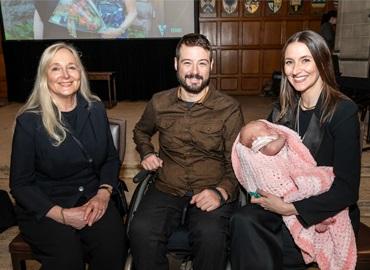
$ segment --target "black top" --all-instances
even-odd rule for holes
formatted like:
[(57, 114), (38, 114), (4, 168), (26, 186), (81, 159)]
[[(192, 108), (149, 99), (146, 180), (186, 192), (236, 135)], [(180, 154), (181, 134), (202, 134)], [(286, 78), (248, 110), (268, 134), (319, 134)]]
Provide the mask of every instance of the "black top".
[(13, 140), (10, 171), (10, 185), (11, 191), (20, 209), (39, 218), (43, 217), (55, 204), (65, 208), (74, 207), (82, 197), (89, 199), (96, 194), (98, 187), (102, 184), (117, 185), (120, 163), (117, 151), (114, 146), (110, 129), (104, 106), (101, 102), (93, 102), (89, 105), (79, 94), (76, 109), (71, 112), (71, 119), (76, 114), (74, 135), (78, 138), (92, 159), (87, 159), (85, 154), (68, 131), (65, 139), (59, 146), (55, 146), (52, 140), (44, 128), (40, 113), (26, 112), (17, 117)]
[(302, 110), (300, 107), (299, 118), (299, 131), (297, 126), (297, 131), (301, 137), (302, 138), (303, 138), (307, 129), (312, 116), (314, 111), (314, 109), (308, 110)]
[[(303, 142), (311, 152), (318, 166), (328, 166), (332, 167), (335, 175), (334, 182), (329, 190), (319, 195), (310, 197), (293, 203), (299, 214), (297, 217), (304, 227), (308, 227), (321, 222), (328, 218), (333, 216), (348, 207), (351, 220), (355, 232), (358, 231), (360, 218), (357, 204), (359, 192), (361, 156), (358, 112), (358, 108), (354, 102), (348, 99), (341, 99), (336, 105), (334, 114), (327, 123), (321, 124), (320, 120), (323, 110), (321, 97), (314, 109), (306, 112), (300, 111), (300, 115), (302, 130), (305, 130), (304, 135)], [(280, 105), (276, 104), (269, 118), (273, 122), (281, 124), (294, 129), (296, 109), (283, 119), (279, 119)], [(310, 118), (308, 127), (305, 127), (309, 118)], [(305, 114), (312, 114), (310, 117)]]
[(62, 116), (63, 120), (67, 121), (68, 124), (74, 129), (76, 129), (77, 113), (77, 107), (72, 110), (73, 111), (66, 112), (62, 112)]

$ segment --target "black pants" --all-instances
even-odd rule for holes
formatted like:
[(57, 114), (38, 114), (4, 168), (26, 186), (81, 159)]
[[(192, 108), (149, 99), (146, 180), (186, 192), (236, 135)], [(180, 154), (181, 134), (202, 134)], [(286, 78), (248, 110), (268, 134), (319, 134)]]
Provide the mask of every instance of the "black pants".
[[(134, 217), (130, 226), (129, 238), (134, 260), (135, 270), (167, 270), (169, 266), (166, 256), (168, 238), (179, 225), (181, 221), (182, 211), (185, 205), (187, 205), (191, 197), (187, 196), (179, 197), (160, 192), (153, 185), (144, 196)], [(193, 254), (193, 270), (225, 270), (227, 261), (229, 230), (228, 231), (229, 218), (234, 208), (234, 202), (210, 212), (206, 212), (201, 210), (195, 206), (190, 206), (187, 213), (187, 225), (190, 232), (190, 243)]]
[(231, 222), (230, 226), (231, 232), (231, 261), (233, 270), (244, 270), (248, 269), (255, 270), (279, 270), (284, 269), (295, 270), (306, 269), (307, 267), (304, 262), (303, 258), (299, 249), (295, 244), (291, 235), (284, 223), (281, 216), (265, 210), (258, 205), (250, 204), (238, 209), (231, 218)]
[(42, 270), (85, 270), (85, 261), (88, 262), (90, 270), (103, 270), (107, 269), (114, 270), (122, 270), (126, 258), (127, 250), (125, 231), (122, 219), (114, 205), (110, 202), (104, 216), (90, 227), (86, 226), (81, 230), (77, 230), (69, 226), (64, 225), (46, 217), (38, 221), (33, 216), (29, 216), (25, 214), (19, 214), (19, 222), (20, 230), (25, 239), (30, 245), (35, 256), (42, 264)]

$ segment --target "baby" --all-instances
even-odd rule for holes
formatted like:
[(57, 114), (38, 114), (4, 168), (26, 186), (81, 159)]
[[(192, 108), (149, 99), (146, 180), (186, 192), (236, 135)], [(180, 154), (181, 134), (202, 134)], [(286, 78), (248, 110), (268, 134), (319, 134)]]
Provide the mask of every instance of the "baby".
[[(275, 129), (271, 128), (265, 123), (262, 121), (255, 120), (250, 122), (241, 129), (239, 137), (239, 142), (243, 145), (251, 149), (255, 154), (259, 151), (265, 155), (272, 156), (276, 155), (282, 149), (286, 142), (286, 138), (282, 133)], [(254, 197), (259, 198), (260, 196), (257, 191), (249, 191), (248, 194)]]
[(256, 120), (258, 121), (251, 121), (241, 129), (240, 133), (240, 137), (239, 139), (240, 143), (249, 148), (255, 153), (259, 151), (266, 155), (272, 156), (277, 154), (283, 147), (285, 145), (286, 139), (283, 133), (279, 132), (279, 130), (269, 127), (265, 122)]
[[(286, 202), (293, 202), (323, 193), (329, 189), (334, 179), (334, 174), (332, 168), (317, 165), (308, 148), (304, 145), (296, 132), (284, 126), (271, 123), (265, 120), (257, 120), (249, 123), (241, 129), (240, 133), (233, 146), (232, 155), (232, 163), (235, 174), (241, 184), (251, 196), (260, 197), (256, 189), (263, 190), (281, 198)], [(283, 216), (283, 220), (300, 250), (306, 263), (316, 261), (321, 269), (354, 269), (355, 265), (356, 247), (354, 235), (347, 208), (333, 217), (326, 220), (319, 224), (305, 229), (295, 215), (289, 216)]]

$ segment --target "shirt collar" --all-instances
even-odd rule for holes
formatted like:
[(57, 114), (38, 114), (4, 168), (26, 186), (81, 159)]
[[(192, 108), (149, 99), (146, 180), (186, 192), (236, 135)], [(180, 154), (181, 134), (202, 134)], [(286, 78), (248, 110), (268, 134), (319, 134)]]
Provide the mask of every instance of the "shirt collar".
[[(215, 106), (215, 99), (216, 95), (214, 86), (211, 84), (209, 84), (209, 87), (207, 92), (205, 96), (201, 98), (202, 99), (195, 103), (200, 104), (208, 108), (213, 109)], [(176, 94), (175, 96), (177, 100), (178, 101), (185, 102), (181, 99), (180, 88), (179, 86), (175, 92)]]

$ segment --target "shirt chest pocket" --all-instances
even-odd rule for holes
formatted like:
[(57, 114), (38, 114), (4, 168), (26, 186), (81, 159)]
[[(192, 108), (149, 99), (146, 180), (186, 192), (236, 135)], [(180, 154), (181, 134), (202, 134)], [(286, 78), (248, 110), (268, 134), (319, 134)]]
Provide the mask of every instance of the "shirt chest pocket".
[(203, 149), (207, 150), (208, 151), (223, 151), (223, 122), (219, 120), (220, 121), (215, 121), (201, 122), (196, 125), (195, 124), (194, 133), (194, 140), (197, 145)]
[(159, 142), (162, 148), (173, 149), (175, 149), (181, 147), (181, 141), (177, 140), (178, 136), (181, 132), (181, 131), (178, 124), (176, 124), (176, 119), (170, 118), (164, 118), (159, 121), (158, 120), (157, 128), (159, 131)]

